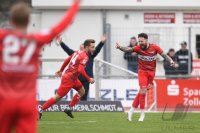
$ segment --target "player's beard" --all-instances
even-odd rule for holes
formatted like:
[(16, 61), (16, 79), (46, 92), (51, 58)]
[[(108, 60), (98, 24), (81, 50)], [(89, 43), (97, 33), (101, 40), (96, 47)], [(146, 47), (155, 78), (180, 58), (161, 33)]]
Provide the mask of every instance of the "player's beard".
[(91, 51), (90, 52), (89, 50), (89, 54), (92, 55), (95, 53)]
[(146, 44), (139, 47), (143, 50), (146, 50), (147, 49), (147, 45)]

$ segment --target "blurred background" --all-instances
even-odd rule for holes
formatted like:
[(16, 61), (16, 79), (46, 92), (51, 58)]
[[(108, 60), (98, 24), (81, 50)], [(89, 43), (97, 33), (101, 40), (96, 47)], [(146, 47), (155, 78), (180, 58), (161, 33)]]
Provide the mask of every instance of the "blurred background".
[[(136, 38), (135, 42), (137, 42), (137, 35), (142, 32), (149, 34), (149, 42), (158, 44), (161, 48), (173, 58), (177, 65), (177, 68), (172, 70), (167, 62), (159, 55), (157, 59), (156, 80), (157, 85), (150, 96), (153, 102), (160, 103), (159, 98), (164, 97), (160, 95), (160, 90), (166, 90), (166, 100), (170, 96), (182, 95), (177, 99), (183, 103), (185, 102), (195, 107), (200, 106), (199, 76), (200, 76), (200, 0), (168, 0), (166, 1), (160, 0), (82, 0), (81, 8), (77, 16), (68, 30), (62, 33), (63, 42), (64, 42), (74, 50), (78, 50), (80, 44), (84, 42), (85, 39), (91, 38), (96, 40), (97, 44), (103, 34), (107, 34), (107, 40), (105, 45), (95, 61), (94, 67), (96, 83), (90, 87), (90, 100), (95, 99), (102, 100), (102, 89), (111, 89), (111, 93), (106, 98), (106, 100), (120, 100), (125, 102), (124, 105), (129, 106), (136, 93), (134, 91), (127, 94), (128, 89), (138, 90), (137, 79), (137, 68), (133, 67), (138, 64), (134, 54), (125, 54), (122, 52), (115, 49), (115, 43), (118, 42), (124, 46), (135, 45), (135, 43), (131, 44), (134, 36)], [(24, 0), (32, 6), (31, 22), (29, 26), (29, 32), (37, 32), (49, 28), (59, 20), (63, 16), (65, 11), (71, 4), (73, 0)], [(46, 80), (54, 78), (54, 74), (60, 67), (64, 59), (69, 57), (53, 39), (50, 44), (45, 47), (41, 53), (41, 63), (40, 80)], [(0, 11), (0, 26), (3, 28), (9, 27), (8, 19), (9, 17), (8, 8), (17, 0), (1, 0)], [(193, 96), (196, 96), (198, 105), (194, 105), (195, 101)], [(55, 91), (56, 86), (48, 85)], [(187, 100), (194, 100), (191, 102), (186, 102), (185, 98), (190, 98)], [(170, 94), (170, 85), (172, 85), (172, 94)], [(39, 99), (46, 100), (41, 95)], [(131, 84), (127, 86), (127, 80)], [(60, 82), (55, 80), (51, 82)], [(185, 88), (188, 88), (188, 94)], [(160, 106), (164, 107), (164, 103)], [(108, 85), (109, 84), (113, 85), (113, 87)], [(182, 86), (184, 82), (186, 85)], [(134, 80), (133, 85), (131, 82)], [(190, 84), (191, 86), (186, 86)]]

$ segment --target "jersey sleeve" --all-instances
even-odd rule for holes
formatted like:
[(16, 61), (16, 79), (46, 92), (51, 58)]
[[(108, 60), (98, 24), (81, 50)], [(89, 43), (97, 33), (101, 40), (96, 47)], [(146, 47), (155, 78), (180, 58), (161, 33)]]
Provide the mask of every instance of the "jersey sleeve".
[(138, 53), (140, 48), (139, 46), (135, 46), (132, 48), (134, 50), (132, 51)]
[(61, 21), (56, 25), (52, 28), (48, 30), (44, 30), (41, 32), (34, 35), (39, 44), (43, 45), (50, 42), (54, 37), (60, 33), (71, 24), (72, 21), (79, 8), (80, 0), (73, 0), (75, 1), (74, 3), (66, 13)]
[(80, 60), (79, 64), (85, 66), (86, 66), (88, 61), (88, 57), (81, 57)]
[(63, 72), (66, 67), (69, 63), (73, 55), (70, 56), (65, 60), (60, 69), (60, 72)]
[(90, 78), (86, 72), (85, 73), (85, 68), (87, 64), (88, 60), (88, 57), (81, 57), (79, 63), (78, 72), (89, 81), (90, 79)]
[(155, 48), (158, 54), (160, 54), (164, 51), (157, 45), (154, 45)]

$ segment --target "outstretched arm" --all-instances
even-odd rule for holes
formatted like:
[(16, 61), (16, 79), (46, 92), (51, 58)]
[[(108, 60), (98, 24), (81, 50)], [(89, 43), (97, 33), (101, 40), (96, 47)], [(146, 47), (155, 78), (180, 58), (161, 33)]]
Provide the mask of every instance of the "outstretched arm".
[(62, 41), (62, 37), (60, 35), (56, 37), (56, 43), (62, 47), (62, 48), (69, 56), (73, 54), (75, 51), (71, 49)]
[(101, 50), (105, 43), (107, 39), (106, 35), (103, 35), (101, 38), (101, 39), (100, 43), (96, 46), (95, 50), (92, 56), (93, 58), (96, 57)]
[(60, 43), (60, 44), (62, 48), (68, 55), (72, 55), (75, 51), (71, 49), (63, 42)]
[(160, 54), (160, 55), (169, 62), (170, 62), (170, 66), (175, 67), (175, 63), (174, 62), (168, 55), (163, 52)]
[(115, 45), (116, 49), (118, 49), (124, 52), (133, 52), (133, 48), (129, 47), (123, 47), (119, 45), (121, 44), (117, 43), (116, 42), (116, 47)]
[(44, 31), (38, 34), (35, 34), (35, 36), (38, 42), (42, 45), (45, 43), (49, 43), (54, 37), (60, 33), (71, 24), (71, 23), (79, 8), (80, 0), (74, 0), (74, 3), (70, 8), (61, 21), (55, 26), (51, 29), (46, 31)]

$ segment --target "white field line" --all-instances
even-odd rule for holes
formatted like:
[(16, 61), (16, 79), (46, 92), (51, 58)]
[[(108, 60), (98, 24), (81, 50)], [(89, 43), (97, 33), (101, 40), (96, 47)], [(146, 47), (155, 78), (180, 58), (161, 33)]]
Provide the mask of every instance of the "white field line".
[(75, 121), (71, 120), (73, 121), (40, 121), (39, 125), (55, 125), (62, 124), (75, 123), (83, 123), (81, 124), (87, 123), (85, 124), (90, 123), (95, 123), (98, 121)]

